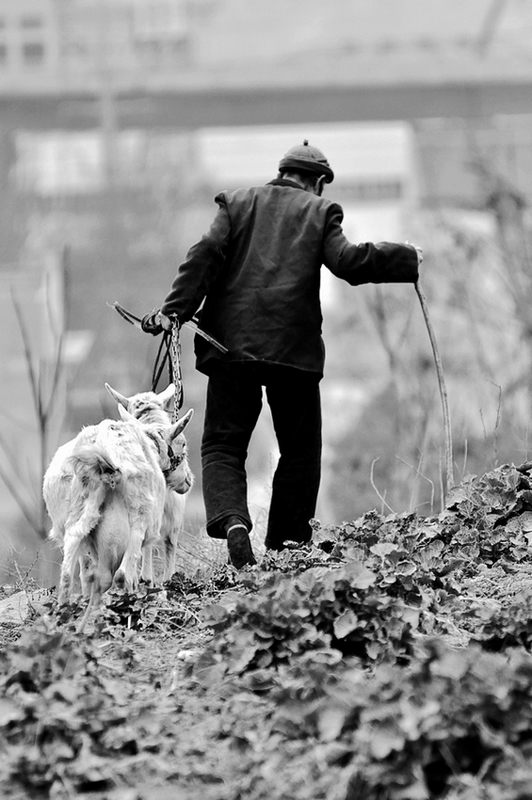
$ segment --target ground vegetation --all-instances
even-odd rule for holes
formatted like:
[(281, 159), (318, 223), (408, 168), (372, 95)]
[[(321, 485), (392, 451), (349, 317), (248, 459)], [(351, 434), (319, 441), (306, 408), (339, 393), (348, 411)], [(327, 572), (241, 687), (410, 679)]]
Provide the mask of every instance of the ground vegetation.
[(257, 566), (238, 572), (224, 564), (188, 576), (179, 570), (162, 591), (146, 588), (135, 595), (112, 593), (82, 636), (74, 631), (83, 603), (59, 610), (52, 589), (38, 608), (29, 603), (26, 621), (1, 627), (0, 684), (0, 793), (6, 800), (86, 798), (90, 800), (239, 800), (502, 800), (525, 800), (532, 781), (531, 740), (532, 706), (532, 464), (503, 465), (480, 476), (466, 478), (450, 492), (445, 508), (433, 516), (372, 512), (338, 526), (314, 522), (313, 545), (264, 555)]

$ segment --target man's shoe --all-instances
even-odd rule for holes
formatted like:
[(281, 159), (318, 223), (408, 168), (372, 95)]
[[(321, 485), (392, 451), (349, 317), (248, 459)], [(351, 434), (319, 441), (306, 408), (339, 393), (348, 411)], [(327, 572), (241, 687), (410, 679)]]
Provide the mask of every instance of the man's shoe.
[(230, 562), (237, 570), (247, 566), (255, 565), (257, 563), (253, 553), (246, 524), (241, 523), (237, 523), (227, 528), (227, 542)]
[(276, 542), (266, 539), (264, 543), (265, 545), (266, 550), (270, 550), (281, 551), (284, 547), (284, 546), (283, 542)]

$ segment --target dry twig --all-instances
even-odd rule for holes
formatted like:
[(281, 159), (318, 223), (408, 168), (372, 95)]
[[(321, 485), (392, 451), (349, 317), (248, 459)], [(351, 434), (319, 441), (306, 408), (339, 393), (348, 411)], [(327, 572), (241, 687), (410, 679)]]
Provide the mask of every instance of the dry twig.
[(446, 482), (445, 489), (447, 493), (454, 484), (452, 436), (449, 406), (443, 367), (437, 344), (435, 333), (430, 320), (427, 301), (418, 280), (415, 284), (415, 287), (421, 306), (431, 344), (434, 356), (439, 386), (443, 417), (445, 450), (445, 462)]
[(384, 506), (392, 513), (395, 513), (393, 508), (390, 507), (383, 496), (378, 489), (374, 481), (374, 468), (375, 464), (380, 458), (375, 458), (371, 465), (370, 475), (370, 479), (371, 485), (374, 490)]

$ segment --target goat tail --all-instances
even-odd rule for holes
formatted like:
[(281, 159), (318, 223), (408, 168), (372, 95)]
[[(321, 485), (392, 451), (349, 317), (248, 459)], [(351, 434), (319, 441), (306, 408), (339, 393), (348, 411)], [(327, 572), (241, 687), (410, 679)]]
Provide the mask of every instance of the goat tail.
[(93, 444), (91, 445), (81, 446), (75, 450), (69, 458), (69, 460), (76, 476), (82, 480), (98, 483), (100, 482), (108, 485), (113, 490), (121, 477), (121, 472), (104, 449), (97, 445)]
[(65, 547), (64, 564), (66, 559), (67, 549), (67, 542), (71, 549), (75, 546), (80, 547), (82, 543), (96, 526), (101, 518), (103, 504), (109, 489), (114, 489), (121, 476), (120, 472), (103, 448), (93, 445), (78, 446), (69, 458), (75, 476), (71, 489), (68, 515), (65, 527)]

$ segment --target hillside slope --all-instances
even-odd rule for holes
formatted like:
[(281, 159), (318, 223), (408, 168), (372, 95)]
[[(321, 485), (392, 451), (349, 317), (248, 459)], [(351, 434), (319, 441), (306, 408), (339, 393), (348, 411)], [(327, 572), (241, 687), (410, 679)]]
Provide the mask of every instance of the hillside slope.
[(532, 725), (532, 474), (532, 463), (520, 466), (506, 465), (455, 487), (445, 510), (436, 516), (368, 514), (343, 526), (316, 526), (313, 547), (264, 556), (259, 566), (238, 573), (225, 565), (191, 579), (177, 572), (163, 593), (150, 589), (136, 596), (111, 594), (90, 631), (81, 637), (73, 631), (81, 608), (58, 612), (53, 596), (18, 629), (3, 627), (4, 644), (0, 659), (0, 790), (3, 798), (83, 798), (103, 800), (238, 800), (356, 800), (481, 800), (524, 800), (532, 783), (530, 732)]

